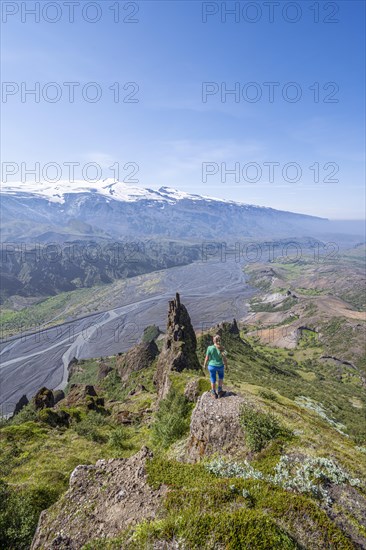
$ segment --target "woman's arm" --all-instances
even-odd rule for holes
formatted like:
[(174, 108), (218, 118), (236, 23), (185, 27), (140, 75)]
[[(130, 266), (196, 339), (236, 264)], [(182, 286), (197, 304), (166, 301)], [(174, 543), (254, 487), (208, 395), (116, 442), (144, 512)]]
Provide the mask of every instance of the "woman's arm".
[(205, 357), (203, 368), (206, 369), (208, 361), (209, 361), (209, 357), (207, 354)]

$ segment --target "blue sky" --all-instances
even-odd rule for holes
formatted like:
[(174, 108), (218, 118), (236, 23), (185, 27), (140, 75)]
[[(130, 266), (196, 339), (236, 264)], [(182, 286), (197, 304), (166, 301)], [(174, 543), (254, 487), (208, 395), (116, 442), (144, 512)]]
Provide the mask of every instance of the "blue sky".
[[(34, 8), (35, 2), (3, 2), (3, 82), (8, 83), (2, 105), (3, 133), (2, 161), (19, 164), (19, 171), (10, 179), (21, 180), (21, 163), (30, 168), (38, 161), (42, 167), (53, 161), (61, 166), (63, 180), (70, 174), (65, 163), (76, 162), (82, 167), (91, 162), (102, 166), (104, 179), (113, 177), (112, 165), (119, 163), (121, 179), (127, 178), (130, 170), (125, 163), (136, 163), (139, 169), (134, 178), (143, 187), (170, 186), (189, 192), (339, 219), (359, 219), (364, 217), (365, 199), (364, 147), (365, 117), (364, 99), (365, 3), (361, 1), (319, 2), (274, 2), (274, 19), (271, 23), (268, 2), (239, 2), (161, 1), (119, 2), (120, 22), (113, 22), (117, 1), (103, 0), (88, 8), (83, 19), (82, 10), (89, 1), (75, 2), (74, 22), (69, 22), (69, 8), (59, 0), (59, 14), (54, 8), (40, 15), (40, 23), (23, 10)], [(21, 102), (21, 88), (35, 88), (35, 82), (45, 91), (38, 104), (30, 94)], [(120, 99), (135, 91), (135, 103), (115, 102), (111, 85), (120, 82)], [(94, 81), (103, 94), (98, 102), (87, 102), (80, 91), (92, 94), (97, 88), (85, 85)], [(77, 82), (74, 103), (70, 103), (66, 82)], [(49, 102), (56, 90), (50, 82), (55, 82), (61, 95), (59, 102)], [(202, 91), (208, 81), (213, 92), (202, 101)], [(273, 103), (269, 99), (269, 82), (275, 82)], [(220, 95), (235, 86), (241, 95)], [(290, 100), (301, 93), (300, 101), (292, 102), (282, 96), (287, 93)], [(239, 8), (236, 16), (223, 13), (235, 7)], [(236, 168), (236, 175), (224, 174), (225, 166), (228, 171)], [(98, 15), (101, 19), (94, 23), (85, 21)], [(274, 163), (272, 180), (268, 163)], [(203, 170), (215, 171), (203, 178)], [(261, 95), (257, 102), (252, 101), (255, 93)], [(74, 175), (81, 177), (78, 166)], [(131, 24), (122, 18), (138, 21)], [(50, 23), (57, 15), (61, 20)], [(40, 2), (41, 10), (48, 2)]]

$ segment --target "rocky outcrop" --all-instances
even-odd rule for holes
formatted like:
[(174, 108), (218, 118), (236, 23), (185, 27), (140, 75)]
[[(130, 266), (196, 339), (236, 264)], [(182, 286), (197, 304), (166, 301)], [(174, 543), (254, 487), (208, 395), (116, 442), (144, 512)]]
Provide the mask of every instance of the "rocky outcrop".
[(199, 397), (203, 392), (211, 389), (211, 385), (208, 378), (194, 378), (196, 379), (189, 380), (186, 385), (184, 392), (184, 395), (188, 401), (196, 403)]
[(42, 387), (36, 394), (33, 398), (34, 405), (36, 410), (40, 410), (46, 408), (51, 408), (55, 405), (54, 396), (52, 390), (49, 389), (45, 387)]
[(227, 392), (225, 397), (218, 399), (214, 399), (209, 392), (205, 392), (200, 397), (195, 408), (192, 413), (190, 428), (190, 434), (186, 448), (186, 462), (197, 462), (204, 456), (208, 456), (218, 451), (222, 455), (238, 456), (247, 451), (243, 429), (239, 423), (240, 407), (242, 403), (248, 403), (247, 399), (231, 392)]
[(196, 353), (197, 345), (197, 339), (186, 307), (181, 303), (179, 294), (177, 293), (175, 299), (169, 302), (169, 307), (166, 334), (164, 338), (163, 348), (160, 354), (154, 379), (157, 389), (159, 399), (165, 397), (169, 390), (170, 385), (169, 376), (169, 372), (174, 371), (180, 372), (186, 369), (202, 370)]
[(113, 370), (112, 367), (104, 363), (100, 364), (97, 377), (98, 380), (102, 380)]
[(85, 407), (89, 410), (93, 410), (100, 411), (104, 408), (104, 398), (98, 397), (97, 393), (93, 385), (71, 384), (69, 393), (67, 395), (63, 400), (58, 403), (59, 408), (61, 406), (71, 407), (80, 406)]
[(159, 514), (160, 504), (167, 491), (166, 487), (162, 485), (159, 489), (154, 490), (148, 485), (145, 466), (148, 459), (152, 458), (152, 453), (147, 447), (143, 447), (138, 453), (127, 459), (120, 459), (100, 460), (94, 465), (78, 465), (71, 475), (69, 489), (56, 504), (41, 514), (37, 530), (30, 550), (50, 549), (69, 550), (78, 550), (90, 540), (96, 538), (115, 537), (124, 529), (145, 519), (155, 519)]
[(235, 341), (246, 346), (250, 346), (240, 337), (240, 331), (235, 317), (232, 322), (223, 322), (217, 325), (216, 334), (220, 335), (224, 347), (229, 346)]
[(52, 427), (70, 427), (71, 416), (66, 411), (62, 410), (57, 410), (50, 408), (43, 408), (39, 413), (38, 419)]
[(159, 352), (158, 348), (154, 340), (138, 344), (134, 346), (123, 356), (118, 368), (122, 383), (126, 383), (131, 373), (150, 367)]
[(193, 402), (197, 402), (200, 393), (199, 382), (197, 379), (193, 379), (188, 382), (186, 386), (184, 391), (184, 395), (188, 401)]
[(139, 412), (135, 412), (128, 410), (123, 410), (119, 411), (115, 416), (116, 422), (120, 424), (127, 425), (143, 423), (150, 423), (152, 417), (153, 409), (149, 408), (145, 408), (138, 411)]
[(63, 390), (55, 390), (53, 391), (54, 397), (54, 401), (55, 405), (60, 401), (65, 398), (65, 394)]
[(27, 396), (25, 395), (23, 395), (19, 400), (16, 405), (14, 411), (13, 416), (17, 415), (29, 402)]

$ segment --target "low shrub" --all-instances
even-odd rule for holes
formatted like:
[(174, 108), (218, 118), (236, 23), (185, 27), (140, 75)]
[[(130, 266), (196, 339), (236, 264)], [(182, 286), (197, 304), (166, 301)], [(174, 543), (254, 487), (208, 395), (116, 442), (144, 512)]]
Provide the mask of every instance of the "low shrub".
[(110, 433), (108, 439), (108, 443), (111, 448), (115, 450), (124, 450), (128, 445), (127, 440), (128, 442), (129, 436), (125, 428), (121, 426), (118, 426)]
[(36, 421), (37, 419), (37, 412), (34, 404), (32, 401), (22, 408), (20, 412), (9, 420), (9, 423), (13, 425), (18, 425), (27, 422), (32, 421)]
[(253, 409), (250, 405), (243, 404), (240, 413), (240, 422), (245, 431), (246, 442), (250, 450), (257, 452), (263, 449), (270, 441), (279, 437), (288, 437), (292, 434), (289, 430), (282, 426), (276, 416), (271, 413), (267, 413)]
[(273, 401), (278, 402), (278, 399), (276, 395), (272, 391), (268, 390), (261, 390), (258, 395), (263, 398)]
[(95, 411), (90, 411), (78, 422), (73, 421), (72, 427), (77, 434), (90, 440), (100, 443), (105, 443), (107, 440), (107, 436), (101, 433), (101, 428), (105, 427), (108, 424), (105, 417)]
[(161, 401), (158, 412), (157, 411), (155, 421), (152, 425), (152, 440), (155, 445), (166, 448), (179, 439), (186, 433), (189, 427), (189, 415), (191, 410), (191, 406), (187, 399), (172, 386), (166, 398)]
[(361, 486), (361, 482), (358, 478), (353, 478), (332, 460), (324, 457), (310, 457), (302, 459), (285, 456), (281, 457), (280, 461), (275, 468), (275, 474), (272, 480), (274, 483), (286, 489), (301, 493), (308, 493), (315, 497), (323, 500), (329, 504), (331, 503), (326, 487), (327, 483), (338, 484), (348, 483), (352, 486)]
[(255, 469), (248, 461), (239, 462), (231, 462), (222, 458), (215, 458), (205, 465), (206, 469), (217, 477), (234, 478), (240, 478), (246, 480), (250, 480), (265, 481), (290, 491), (297, 493), (303, 493), (323, 501), (330, 505), (331, 501), (327, 489), (329, 483), (337, 485), (347, 483), (352, 486), (362, 487), (362, 483), (360, 479), (351, 477), (348, 473), (332, 460), (324, 457), (305, 457), (301, 459), (292, 457), (284, 454), (280, 459), (274, 470), (274, 475), (269, 474), (265, 474), (260, 471)]
[(5, 549), (28, 550), (31, 544), (32, 540), (37, 524), (40, 512), (47, 508), (57, 500), (59, 494), (55, 490), (49, 487), (44, 487), (30, 488), (19, 490), (12, 488), (0, 479), (0, 547)]

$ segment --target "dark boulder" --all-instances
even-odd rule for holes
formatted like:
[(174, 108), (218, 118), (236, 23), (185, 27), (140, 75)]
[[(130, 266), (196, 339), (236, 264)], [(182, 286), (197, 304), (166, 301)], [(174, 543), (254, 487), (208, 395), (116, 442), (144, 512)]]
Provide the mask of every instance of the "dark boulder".
[(17, 415), (29, 402), (27, 396), (25, 395), (23, 395), (19, 400), (16, 405), (14, 411), (13, 416)]
[(62, 410), (58, 411), (50, 408), (43, 408), (39, 413), (39, 419), (43, 422), (53, 427), (69, 427), (70, 421), (70, 415), (66, 411)]

